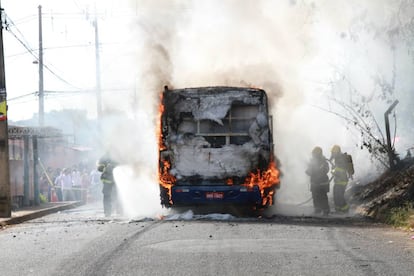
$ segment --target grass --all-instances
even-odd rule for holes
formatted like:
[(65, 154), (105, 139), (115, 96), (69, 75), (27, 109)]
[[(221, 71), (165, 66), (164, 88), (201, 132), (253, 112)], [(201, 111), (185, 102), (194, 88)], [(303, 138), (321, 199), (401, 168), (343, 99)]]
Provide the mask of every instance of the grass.
[(397, 227), (409, 228), (413, 229), (414, 227), (414, 206), (412, 202), (407, 202), (402, 205), (403, 206), (391, 208), (385, 215), (385, 223)]

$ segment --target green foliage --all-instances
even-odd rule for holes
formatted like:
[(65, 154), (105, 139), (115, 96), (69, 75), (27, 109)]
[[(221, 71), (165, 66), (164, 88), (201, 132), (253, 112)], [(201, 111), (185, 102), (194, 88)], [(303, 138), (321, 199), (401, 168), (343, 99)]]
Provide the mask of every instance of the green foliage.
[(386, 214), (385, 217), (385, 222), (390, 225), (397, 227), (405, 227), (410, 226), (410, 218), (414, 213), (414, 208), (413, 203), (409, 202), (407, 202), (402, 205), (403, 206), (391, 208)]

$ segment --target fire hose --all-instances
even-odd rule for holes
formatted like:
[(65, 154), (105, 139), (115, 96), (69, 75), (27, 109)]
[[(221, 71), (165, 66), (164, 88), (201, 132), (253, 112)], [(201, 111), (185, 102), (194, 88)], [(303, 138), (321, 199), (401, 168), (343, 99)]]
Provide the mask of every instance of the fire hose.
[[(297, 206), (301, 206), (307, 203), (312, 200), (313, 197), (311, 196), (310, 198), (305, 201), (298, 204), (295, 205)], [(328, 181), (328, 186), (332, 180), (334, 177), (335, 176), (331, 176), (331, 177)]]
[(305, 204), (312, 200), (313, 197), (311, 196), (310, 198), (303, 202), (296, 205), (296, 206), (300, 206)]

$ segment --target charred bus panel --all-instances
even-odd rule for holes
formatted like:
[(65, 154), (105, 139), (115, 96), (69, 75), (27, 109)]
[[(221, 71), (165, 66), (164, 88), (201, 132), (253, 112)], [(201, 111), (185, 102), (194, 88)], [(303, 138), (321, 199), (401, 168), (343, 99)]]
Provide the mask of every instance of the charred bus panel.
[(279, 185), (279, 179), (273, 156), (273, 147), (271, 123), (267, 105), (267, 99), (265, 91), (260, 89), (232, 87), (204, 87), (200, 88), (177, 89), (171, 90), (166, 88), (162, 95), (160, 128), (159, 155), (159, 176), (161, 204), (168, 207), (172, 206), (214, 204), (238, 204), (264, 207), (272, 204), (275, 190)]

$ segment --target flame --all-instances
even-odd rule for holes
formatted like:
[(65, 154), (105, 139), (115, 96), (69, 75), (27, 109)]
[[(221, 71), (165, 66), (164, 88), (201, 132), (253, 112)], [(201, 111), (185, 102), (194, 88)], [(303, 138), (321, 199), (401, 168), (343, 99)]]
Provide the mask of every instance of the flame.
[[(261, 194), (263, 206), (271, 206), (273, 203), (273, 198), (275, 187), (279, 185), (280, 181), (279, 177), (280, 173), (276, 166), (276, 164), (272, 158), (266, 171), (257, 170), (256, 173), (252, 172), (247, 176), (243, 185), (251, 189), (256, 185), (259, 186)], [(161, 159), (161, 152), (166, 149), (163, 138), (161, 121), (165, 108), (163, 104), (163, 95), (161, 92), (160, 97), (160, 102), (158, 116), (158, 121), (157, 136), (160, 155), (158, 175), (160, 185), (166, 189), (169, 197), (169, 201), (172, 205), (171, 195), (172, 187), (176, 182), (176, 178), (169, 173), (171, 166), (170, 160)], [(228, 178), (225, 183), (228, 185), (233, 185), (234, 183), (232, 178)]]
[(245, 182), (243, 185), (248, 187), (252, 189), (254, 185), (258, 185), (261, 193), (262, 201), (262, 206), (271, 206), (273, 203), (274, 188), (280, 183), (279, 175), (279, 171), (276, 166), (274, 160), (271, 160), (267, 170), (262, 172), (258, 169), (256, 173), (252, 172), (246, 178)]
[[(158, 174), (159, 184), (163, 187), (167, 189), (169, 198), (169, 202), (172, 203), (171, 196), (171, 189), (175, 182), (176, 182), (176, 178), (172, 175), (169, 172), (169, 171), (171, 167), (170, 161), (166, 160), (161, 160), (161, 156), (160, 155)], [(165, 109), (162, 99), (163, 99), (163, 95), (161, 92), (160, 97), (160, 101), (158, 117), (158, 124), (157, 133), (159, 150), (160, 154), (164, 149), (165, 151), (166, 147), (163, 141), (162, 128), (161, 119)]]
[(161, 186), (167, 189), (169, 198), (169, 202), (172, 203), (171, 198), (171, 189), (175, 182), (176, 182), (176, 178), (169, 173), (169, 168), (170, 170), (171, 165), (169, 161), (164, 160), (163, 163), (163, 168), (160, 168), (159, 171), (159, 182)]

